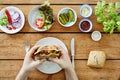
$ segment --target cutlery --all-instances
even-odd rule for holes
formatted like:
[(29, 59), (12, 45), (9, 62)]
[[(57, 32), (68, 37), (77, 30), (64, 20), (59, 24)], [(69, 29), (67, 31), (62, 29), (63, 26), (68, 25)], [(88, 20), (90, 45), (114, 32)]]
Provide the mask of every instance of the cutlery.
[(74, 63), (74, 52), (75, 54), (74, 49), (74, 38), (72, 38), (71, 43), (71, 50), (72, 62), (73, 68), (75, 66)]
[(30, 48), (30, 45), (27, 40), (25, 43), (25, 48), (26, 54), (28, 52)]

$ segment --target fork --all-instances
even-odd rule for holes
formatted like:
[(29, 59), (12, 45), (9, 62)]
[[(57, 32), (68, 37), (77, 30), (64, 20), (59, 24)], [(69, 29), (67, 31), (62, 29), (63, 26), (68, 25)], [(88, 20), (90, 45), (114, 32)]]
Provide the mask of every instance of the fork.
[(30, 48), (30, 45), (27, 40), (25, 43), (25, 48), (26, 54), (28, 52)]

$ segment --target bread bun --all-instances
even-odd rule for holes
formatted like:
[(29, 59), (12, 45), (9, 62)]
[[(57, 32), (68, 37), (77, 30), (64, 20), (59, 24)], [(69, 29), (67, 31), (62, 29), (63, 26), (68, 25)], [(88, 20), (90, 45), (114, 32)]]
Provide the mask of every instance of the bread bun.
[(102, 68), (104, 65), (106, 58), (105, 52), (103, 51), (91, 51), (89, 55), (89, 56), (88, 60), (87, 65), (91, 67)]

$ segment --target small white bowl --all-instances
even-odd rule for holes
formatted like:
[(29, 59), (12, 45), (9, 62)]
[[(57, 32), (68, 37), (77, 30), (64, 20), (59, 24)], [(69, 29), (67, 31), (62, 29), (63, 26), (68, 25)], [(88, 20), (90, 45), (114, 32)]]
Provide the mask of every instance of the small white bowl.
[[(84, 4), (79, 8), (79, 12), (80, 14), (83, 18), (87, 18), (91, 16), (93, 11), (92, 7), (88, 4)], [(84, 14), (81, 13), (84, 12)], [(84, 9), (84, 10), (83, 11), (83, 9)]]
[[(78, 28), (79, 26), (79, 29), (83, 32), (90, 32), (92, 30), (93, 26), (92, 21), (88, 19), (82, 19), (79, 23)], [(86, 30), (82, 29), (82, 28), (81, 24), (85, 21), (89, 22), (90, 27), (88, 28), (90, 29)]]
[[(76, 10), (74, 10), (71, 8), (64, 8), (62, 9), (58, 12), (58, 13), (57, 17), (58, 21), (62, 26), (67, 27), (73, 26), (76, 22), (77, 20), (77, 15), (75, 11)], [(66, 24), (65, 25), (60, 22), (59, 17), (60, 14), (68, 12), (69, 9), (73, 11), (74, 15), (74, 21), (73, 22), (69, 22)]]
[(91, 38), (95, 41), (99, 41), (101, 38), (102, 37), (100, 32), (98, 31), (94, 31), (93, 33), (92, 31)]

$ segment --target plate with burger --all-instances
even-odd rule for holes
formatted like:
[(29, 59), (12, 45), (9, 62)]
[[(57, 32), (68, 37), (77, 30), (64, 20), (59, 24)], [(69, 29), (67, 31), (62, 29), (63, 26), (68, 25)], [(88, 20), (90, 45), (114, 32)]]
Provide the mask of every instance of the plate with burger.
[[(52, 58), (56, 58), (57, 56), (59, 59), (62, 55), (61, 50), (55, 45), (58, 45), (62, 47), (67, 51), (68, 51), (66, 46), (65, 45), (62, 41), (56, 38), (52, 37), (45, 37), (47, 38), (40, 39), (35, 45), (35, 46), (38, 45), (40, 46), (36, 52), (35, 53), (35, 60), (46, 58), (47, 60), (50, 56)], [(62, 70), (62, 68), (57, 64), (48, 60), (46, 61), (42, 64), (37, 67), (38, 70), (44, 73), (49, 74), (53, 74), (58, 72)]]

